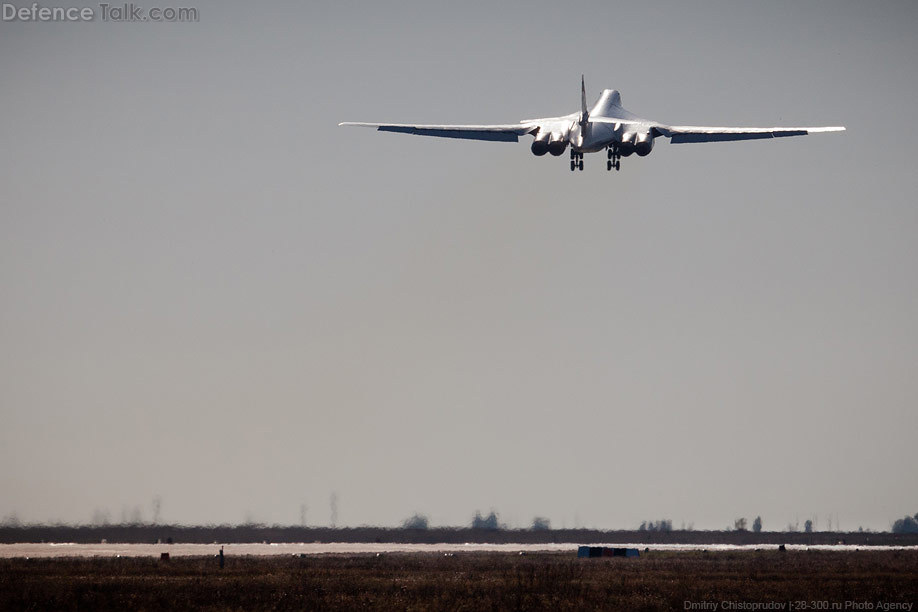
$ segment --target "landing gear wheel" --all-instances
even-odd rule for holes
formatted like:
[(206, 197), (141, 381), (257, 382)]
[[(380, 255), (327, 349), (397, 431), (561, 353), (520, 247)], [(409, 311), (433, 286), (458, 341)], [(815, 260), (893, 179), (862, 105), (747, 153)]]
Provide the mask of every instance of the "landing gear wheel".
[(578, 166), (579, 171), (582, 171), (584, 167), (584, 163), (582, 159), (582, 157), (579, 161)]
[(570, 170), (573, 171), (574, 171), (576, 166), (576, 162), (572, 160), (570, 163)]
[(613, 163), (610, 159), (608, 162), (607, 160), (607, 171), (611, 171), (613, 167)]

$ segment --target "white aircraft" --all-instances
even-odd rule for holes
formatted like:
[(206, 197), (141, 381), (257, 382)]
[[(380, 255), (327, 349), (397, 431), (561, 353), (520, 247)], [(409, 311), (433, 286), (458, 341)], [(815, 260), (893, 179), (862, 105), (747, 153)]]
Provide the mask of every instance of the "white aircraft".
[(570, 144), (570, 170), (583, 170), (583, 153), (607, 150), (607, 170), (620, 170), (620, 159), (635, 154), (644, 157), (652, 151), (655, 138), (661, 136), (669, 137), (672, 143), (688, 143), (747, 140), (805, 135), (812, 133), (844, 131), (846, 127), (779, 127), (763, 128), (739, 127), (672, 126), (640, 118), (622, 107), (620, 93), (616, 90), (605, 89), (592, 109), (587, 109), (585, 85), (582, 77), (581, 111), (566, 116), (526, 120), (518, 124), (496, 125), (431, 125), (343, 122), (340, 126), (374, 127), (381, 131), (440, 137), (492, 141), (518, 142), (518, 137), (527, 134), (535, 136), (530, 150), (539, 157), (548, 153), (559, 157)]

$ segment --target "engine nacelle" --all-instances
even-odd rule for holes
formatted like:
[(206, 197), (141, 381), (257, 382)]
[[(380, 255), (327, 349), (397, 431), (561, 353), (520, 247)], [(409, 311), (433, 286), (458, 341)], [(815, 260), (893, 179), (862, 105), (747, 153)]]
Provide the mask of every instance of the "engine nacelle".
[(639, 156), (643, 157), (649, 155), (653, 148), (654, 142), (654, 138), (652, 134), (648, 132), (644, 133), (641, 133), (636, 136), (634, 147), (634, 151)]
[(554, 156), (559, 156), (563, 154), (568, 144), (567, 140), (560, 138), (556, 139), (552, 139), (548, 144), (548, 149), (550, 153)]
[(549, 152), (549, 143), (550, 133), (539, 131), (536, 135), (531, 147), (532, 153), (537, 156), (542, 156)]
[(635, 152), (635, 146), (636, 134), (632, 132), (627, 132), (622, 134), (621, 141), (617, 146), (619, 154), (624, 157), (628, 157)]
[(564, 126), (561, 130), (547, 131), (540, 130), (536, 135), (531, 147), (532, 154), (540, 156), (550, 153), (554, 156), (559, 156), (563, 154), (566, 149), (570, 139), (570, 127)]

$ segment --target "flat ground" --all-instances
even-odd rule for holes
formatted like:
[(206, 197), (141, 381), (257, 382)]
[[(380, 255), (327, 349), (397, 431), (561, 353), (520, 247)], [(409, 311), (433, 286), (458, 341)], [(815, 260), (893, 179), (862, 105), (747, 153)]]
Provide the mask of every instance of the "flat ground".
[[(514, 609), (689, 609), (689, 603), (715, 602), (722, 611), (724, 602), (783, 603), (785, 610), (881, 609), (884, 604), (914, 604), (918, 595), (918, 551), (811, 551), (781, 552), (773, 550), (757, 552), (651, 552), (636, 559), (613, 558), (577, 559), (574, 553), (505, 554), (495, 553), (349, 555), (325, 555), (302, 557), (228, 557), (222, 571), (215, 558), (182, 558), (167, 560), (131, 558), (61, 559), (0, 559), (0, 609), (110, 610), (135, 609), (351, 609), (355, 608), (503, 610)], [(845, 602), (869, 603), (870, 607), (857, 608)]]

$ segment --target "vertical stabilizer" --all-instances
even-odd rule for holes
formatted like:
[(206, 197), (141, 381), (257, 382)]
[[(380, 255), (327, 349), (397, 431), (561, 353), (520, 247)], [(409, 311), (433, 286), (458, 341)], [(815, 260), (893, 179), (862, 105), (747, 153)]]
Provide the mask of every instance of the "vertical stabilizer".
[(586, 103), (585, 82), (584, 76), (582, 73), (581, 82), (581, 111), (579, 123), (580, 128), (579, 141), (578, 145), (582, 145), (584, 139), (589, 137), (590, 128), (589, 113)]

